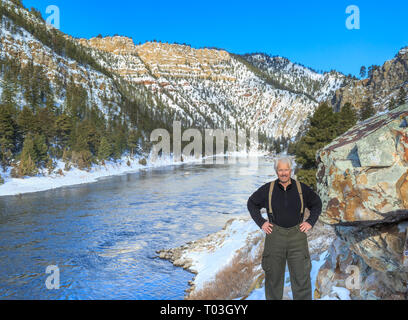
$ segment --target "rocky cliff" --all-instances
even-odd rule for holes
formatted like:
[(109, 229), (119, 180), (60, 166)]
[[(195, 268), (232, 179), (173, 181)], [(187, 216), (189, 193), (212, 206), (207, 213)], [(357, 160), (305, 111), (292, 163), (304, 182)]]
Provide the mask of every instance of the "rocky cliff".
[(355, 80), (342, 87), (337, 90), (331, 102), (337, 112), (345, 103), (349, 102), (359, 109), (368, 103), (372, 103), (374, 107), (377, 111), (387, 111), (391, 99), (396, 100), (401, 86), (408, 92), (408, 47), (404, 47), (398, 52), (393, 59), (386, 61), (380, 68), (375, 68), (370, 77), (362, 80)]

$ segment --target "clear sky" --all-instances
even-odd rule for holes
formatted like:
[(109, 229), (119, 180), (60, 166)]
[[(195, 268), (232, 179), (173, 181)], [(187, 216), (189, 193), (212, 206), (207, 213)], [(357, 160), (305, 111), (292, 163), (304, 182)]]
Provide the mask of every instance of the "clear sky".
[[(103, 0), (23, 0), (23, 4), (28, 8), (35, 7), (47, 18), (46, 8), (50, 5), (57, 5), (60, 11), (60, 30), (75, 37), (91, 38), (101, 34), (105, 36), (117, 34), (131, 37), (136, 43), (155, 40), (165, 42), (186, 43), (196, 48), (205, 47), (219, 47), (233, 53), (241, 53), (263, 52), (273, 55), (279, 55), (319, 71), (337, 70), (346, 74), (350, 73), (357, 76), (362, 65), (368, 66), (373, 64), (382, 65), (385, 61), (393, 58), (400, 48), (408, 45), (408, 1), (399, 0), (377, 1), (340, 0), (330, 1), (276, 1), (272, 0), (228, 1), (217, 0), (193, 1)], [(359, 9), (360, 29), (347, 29), (345, 20), (357, 11), (346, 13), (346, 8), (351, 5), (356, 5)]]

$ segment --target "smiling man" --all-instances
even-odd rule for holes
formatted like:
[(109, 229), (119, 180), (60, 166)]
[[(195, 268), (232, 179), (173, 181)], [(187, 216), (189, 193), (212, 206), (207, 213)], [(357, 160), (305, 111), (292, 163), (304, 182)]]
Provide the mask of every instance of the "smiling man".
[[(253, 220), (266, 234), (262, 259), (262, 267), (265, 272), (265, 296), (267, 300), (281, 300), (283, 295), (285, 267), (287, 261), (289, 271), (293, 296), (294, 300), (312, 300), (310, 272), (311, 272), (311, 263), (306, 233), (314, 226), (321, 212), (322, 204), (320, 197), (308, 186), (291, 178), (292, 166), (290, 158), (276, 158), (275, 163), (275, 169), (278, 179), (263, 185), (249, 197), (247, 206)], [(268, 214), (268, 220), (264, 219), (260, 212), (261, 208), (267, 208)], [(304, 216), (304, 208), (310, 209), (310, 215), (307, 220), (303, 222)]]

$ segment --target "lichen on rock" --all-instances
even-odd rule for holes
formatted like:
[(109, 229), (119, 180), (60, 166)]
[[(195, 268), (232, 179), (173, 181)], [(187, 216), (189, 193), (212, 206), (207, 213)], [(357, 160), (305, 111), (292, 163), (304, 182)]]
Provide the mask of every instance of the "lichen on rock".
[[(408, 105), (405, 104), (387, 113), (372, 117), (358, 124), (317, 152), (318, 165), (317, 180), (317, 187), (323, 203), (322, 213), (319, 219), (323, 222), (333, 226), (339, 238), (331, 246), (331, 257), (320, 270), (317, 283), (317, 295), (330, 294), (330, 286), (344, 286), (345, 265), (357, 265), (361, 271), (363, 287), (358, 293), (352, 292), (354, 299), (405, 299), (407, 292), (408, 268), (405, 264), (405, 255), (404, 246), (406, 242), (408, 222), (408, 136), (407, 120), (408, 116)], [(341, 257), (342, 265), (337, 261)]]

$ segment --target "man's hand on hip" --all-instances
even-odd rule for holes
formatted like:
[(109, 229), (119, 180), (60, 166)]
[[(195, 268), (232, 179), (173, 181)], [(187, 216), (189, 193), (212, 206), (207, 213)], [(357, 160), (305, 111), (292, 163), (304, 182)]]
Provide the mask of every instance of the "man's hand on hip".
[(312, 227), (309, 223), (305, 221), (306, 222), (301, 223), (300, 226), (300, 231), (305, 232), (309, 231)]
[(265, 233), (270, 234), (272, 232), (273, 224), (272, 224), (268, 221), (267, 221), (262, 225), (262, 229)]

